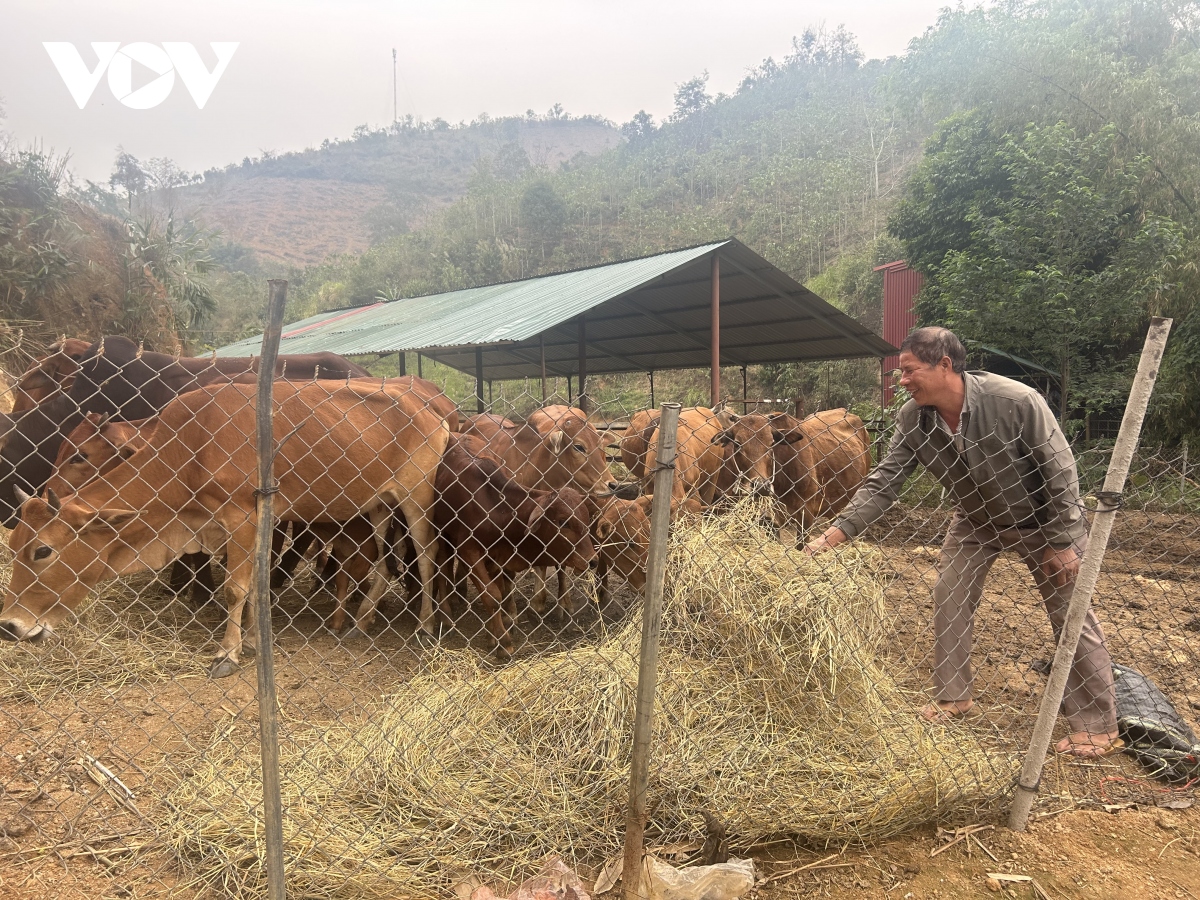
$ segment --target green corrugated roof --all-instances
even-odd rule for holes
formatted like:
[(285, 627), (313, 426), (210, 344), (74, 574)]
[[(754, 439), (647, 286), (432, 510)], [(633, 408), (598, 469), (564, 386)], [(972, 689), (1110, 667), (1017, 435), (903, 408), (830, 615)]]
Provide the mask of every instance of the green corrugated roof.
[[(369, 306), (323, 313), (285, 326), (280, 347), (282, 354), (327, 351), (347, 356), (415, 351), (463, 371), (475, 372), (477, 347), (482, 351), (485, 377), (499, 379), (537, 376), (544, 352), (548, 374), (571, 375), (579, 371), (579, 327), (584, 322), (587, 369), (590, 374), (706, 367), (710, 364), (712, 259), (720, 262), (721, 365), (740, 365), (801, 360), (884, 356), (896, 350), (860, 323), (836, 309), (734, 238), (647, 257), (518, 281), (374, 304)], [(260, 335), (219, 349), (221, 356), (256, 355), (262, 346)]]
[[(467, 345), (485, 345), (526, 340), (558, 324), (724, 246), (726, 241), (632, 260), (517, 281), (387, 302), (314, 316), (283, 328), (280, 353), (333, 352), (342, 356)], [(256, 356), (261, 345), (261, 335), (218, 349), (218, 356)]]

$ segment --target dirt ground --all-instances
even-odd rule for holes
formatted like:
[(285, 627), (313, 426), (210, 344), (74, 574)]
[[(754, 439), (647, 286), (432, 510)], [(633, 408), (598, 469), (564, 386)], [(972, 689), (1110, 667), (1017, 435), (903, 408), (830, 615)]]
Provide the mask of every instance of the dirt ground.
[[(157, 622), (168, 636), (146, 644), (145, 674), (124, 679), (110, 672), (89, 682), (87, 673), (70, 673), (58, 683), (37, 681), (40, 648), (0, 646), (0, 900), (209, 896), (188, 882), (153, 823), (161, 821), (160, 799), (214, 736), (241, 743), (247, 754), (258, 754), (255, 671), (251, 667), (216, 683), (206, 678), (206, 665), (222, 614), (215, 606), (195, 612), (183, 601), (169, 604), (139, 581), (105, 599), (114, 609), (86, 621), (121, 653), (120, 640), (136, 641), (141, 622)], [(796, 896), (913, 898), (978, 896), (1089, 897), (1102, 893), (1134, 898), (1200, 898), (1200, 814), (1192, 804), (1196, 791), (1167, 790), (1124, 755), (1093, 761), (1050, 759), (1029, 830), (1019, 835), (1004, 828), (1006, 799), (960, 814), (943, 829), (983, 827), (957, 842), (933, 825), (866, 848), (796, 848), (787, 843), (750, 849), (765, 880), (756, 891), (764, 899)], [(1200, 522), (1131, 511), (1123, 514), (1094, 600), (1115, 659), (1150, 675), (1194, 726), (1200, 706), (1200, 591), (1194, 577), (1200, 553)], [(276, 602), (276, 674), (284, 723), (342, 722), (366, 712), (380, 695), (412, 675), (421, 651), (409, 639), (414, 620), (403, 604), (384, 605), (382, 627), (371, 642), (342, 642), (321, 627), (328, 605), (309, 606), (305, 591), (291, 588)], [(1052, 655), (1052, 637), (1028, 573), (1018, 560), (1001, 558), (992, 574), (977, 622), (977, 696), (983, 714), (958, 726), (998, 748), (1020, 752), (1030, 732), (1044, 678), (1037, 665)], [(909, 509), (880, 526), (879, 565), (888, 582), (887, 598), (894, 638), (886, 650), (900, 679), (923, 691), (930, 664), (931, 588), (944, 513)], [(526, 654), (556, 643), (593, 639), (603, 624), (592, 606), (562, 632), (525, 622)], [(997, 881), (989, 889), (988, 872), (1037, 880)], [(104, 631), (102, 622), (122, 622), (124, 630)]]

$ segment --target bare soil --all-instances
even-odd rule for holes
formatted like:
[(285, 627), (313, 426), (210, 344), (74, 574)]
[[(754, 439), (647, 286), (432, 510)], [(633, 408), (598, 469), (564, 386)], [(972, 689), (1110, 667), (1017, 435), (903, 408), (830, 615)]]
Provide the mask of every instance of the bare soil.
[[(35, 699), (16, 691), (0, 702), (0, 898), (201, 897), (155, 829), (165, 812), (156, 806), (214, 737), (241, 743), (248, 754), (258, 754), (255, 668), (247, 666), (230, 678), (211, 682), (205, 672), (223, 614), (215, 605), (194, 613), (177, 600), (169, 607), (182, 618), (178, 638), (193, 656), (166, 680), (47, 689)], [(988, 873), (1032, 876), (1048, 897), (1089, 897), (1101, 892), (1133, 898), (1200, 898), (1200, 819), (1192, 790), (1173, 790), (1149, 777), (1126, 755), (1095, 760), (1049, 759), (1030, 830), (1019, 835), (1004, 828), (1007, 798), (961, 814), (942, 828), (993, 825), (947, 848), (949, 838), (932, 825), (868, 848), (798, 848), (786, 843), (750, 849), (769, 881), (757, 889), (761, 898), (804, 896), (901, 898), (988, 896)], [(1193, 574), (1200, 549), (1200, 521), (1131, 510), (1121, 517), (1094, 601), (1115, 659), (1149, 674), (1195, 727), (1199, 698), (1200, 598)], [(345, 722), (367, 712), (378, 697), (411, 676), (423, 651), (410, 640), (414, 617), (400, 600), (388, 603), (371, 641), (342, 641), (323, 628), (329, 599), (309, 603), (304, 583), (282, 592), (275, 607), (276, 673), (283, 723)], [(990, 745), (1020, 753), (1031, 729), (1044, 677), (1033, 665), (1053, 655), (1050, 630), (1028, 573), (1016, 558), (1001, 557), (991, 575), (977, 621), (977, 688), (981, 715), (952, 727), (969, 729)], [(930, 666), (931, 589), (944, 512), (917, 508), (902, 511), (877, 527), (880, 566), (888, 580), (887, 597), (895, 638), (886, 649), (898, 678), (921, 691)], [(603, 625), (593, 606), (587, 605), (564, 632), (525, 621), (526, 654), (564, 641), (592, 640)], [(999, 892), (1018, 897), (1036, 897), (1031, 881), (1000, 882)], [(0, 667), (35, 648), (0, 646)], [(161, 591), (146, 589), (145, 603), (166, 604)]]

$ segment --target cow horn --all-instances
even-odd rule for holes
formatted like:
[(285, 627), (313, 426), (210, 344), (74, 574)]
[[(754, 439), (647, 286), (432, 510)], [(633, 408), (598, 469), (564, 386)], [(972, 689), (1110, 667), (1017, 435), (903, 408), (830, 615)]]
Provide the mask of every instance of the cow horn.
[(13, 490), (19, 505), (24, 505), (25, 502), (33, 498), (31, 497), (33, 496), (24, 491), (21, 487), (14, 485)]
[(144, 341), (139, 341), (138, 350), (135, 356), (135, 358), (140, 360), (142, 358), (144, 351)]
[(547, 441), (555, 453), (561, 453), (568, 437), (564, 431), (558, 429), (551, 432), (547, 435)]
[(46, 493), (46, 500), (51, 511), (56, 514), (61, 510), (61, 501), (52, 488), (47, 488)]
[(105, 348), (105, 338), (102, 336), (98, 344), (98, 347), (96, 355), (97, 358), (100, 358), (104, 356)]

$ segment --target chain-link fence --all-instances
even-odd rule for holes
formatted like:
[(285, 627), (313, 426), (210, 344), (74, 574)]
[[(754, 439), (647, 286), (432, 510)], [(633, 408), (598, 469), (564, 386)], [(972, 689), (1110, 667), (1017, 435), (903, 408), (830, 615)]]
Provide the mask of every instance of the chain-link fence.
[[(272, 604), (287, 895), (298, 897), (451, 897), (488, 884), (499, 897), (558, 857), (589, 884), (621, 853), (628, 794), (641, 624), (658, 442), (656, 411), (592, 395), (587, 414), (535, 383), (495, 382), (480, 416), (473, 396), (449, 396), (419, 378), (365, 378), (353, 364), (290, 358), (274, 387), (277, 494)], [(926, 415), (865, 423), (846, 410), (684, 408), (677, 435), (646, 825), (647, 846), (675, 866), (751, 854), (782, 839), (815, 846), (872, 841), (920, 824), (997, 815), (1011, 797), (1055, 641), (1043, 594), (1058, 615), (1093, 497), (1107, 468), (1108, 448), (1068, 449), (1051, 425), (977, 399), (957, 429)], [(265, 843), (252, 617), (236, 604), (250, 593), (256, 519), (255, 368), (244, 362), (170, 362), (112, 340), (83, 352), (71, 382), (3, 421), (4, 602), (0, 670), (0, 884), (21, 896), (266, 896)], [(1093, 604), (1099, 630), (1088, 629), (1058, 735), (1088, 753), (1105, 751), (1116, 722), (1111, 662), (1149, 676), (1189, 727), (1200, 709), (1200, 601), (1193, 577), (1200, 548), (1200, 488), (1185, 448), (1143, 449), (1134, 464)], [(1195, 768), (1154, 776), (1130, 754), (1088, 758), (1055, 754), (1041, 785), (1042, 804), (1114, 803), (1193, 790)], [(810, 556), (803, 549), (837, 521), (855, 540)], [(889, 460), (871, 482), (893, 506), (850, 501), (881, 456)]]

